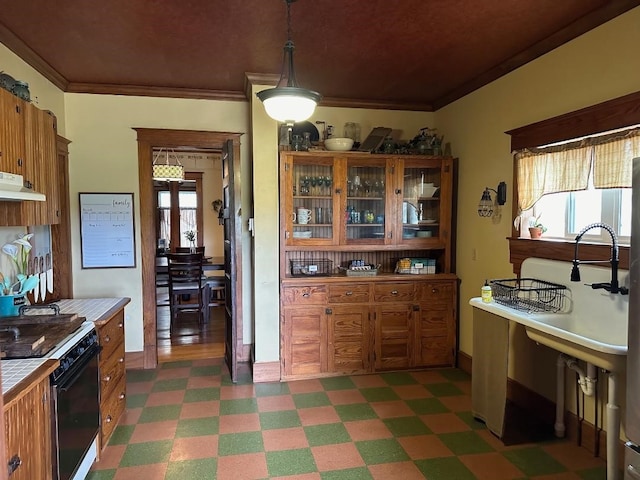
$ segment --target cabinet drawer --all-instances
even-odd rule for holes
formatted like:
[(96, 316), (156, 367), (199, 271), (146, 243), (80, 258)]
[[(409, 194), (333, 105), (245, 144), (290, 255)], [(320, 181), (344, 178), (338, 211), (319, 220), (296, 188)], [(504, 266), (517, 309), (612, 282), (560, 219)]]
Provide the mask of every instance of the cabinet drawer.
[(122, 376), (114, 389), (112, 394), (101, 403), (101, 449), (106, 445), (110, 436), (117, 425), (121, 415), (124, 411), (126, 403), (126, 385), (124, 376)]
[(442, 303), (451, 304), (454, 299), (454, 286), (453, 282), (428, 282), (421, 285), (420, 291), (419, 300), (430, 303)]
[(329, 285), (329, 303), (365, 303), (370, 301), (370, 291), (369, 284), (362, 284)]
[(290, 306), (327, 304), (327, 285), (314, 285), (312, 286), (299, 286), (283, 287), (283, 295), (284, 305)]
[(415, 301), (415, 283), (383, 283), (374, 285), (374, 301), (377, 302)]
[(124, 343), (121, 342), (117, 348), (110, 357), (106, 358), (101, 357), (100, 366), (100, 386), (101, 398), (105, 398), (109, 396), (115, 386), (124, 375), (125, 367), (125, 354)]
[(106, 324), (98, 328), (99, 342), (103, 349), (101, 353), (101, 358), (109, 358), (124, 340), (124, 325), (123, 318), (120, 317), (124, 314), (116, 316)]

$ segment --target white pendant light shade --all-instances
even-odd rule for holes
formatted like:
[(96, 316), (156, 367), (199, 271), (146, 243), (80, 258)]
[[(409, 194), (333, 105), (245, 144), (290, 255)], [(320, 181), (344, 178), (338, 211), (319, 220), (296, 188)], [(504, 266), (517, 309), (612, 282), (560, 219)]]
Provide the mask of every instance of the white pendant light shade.
[(313, 113), (321, 96), (315, 92), (308, 90), (295, 87), (277, 87), (257, 93), (257, 95), (263, 103), (267, 114), (272, 118), (283, 123), (293, 123), (302, 121), (308, 119)]
[(267, 114), (272, 118), (280, 122), (290, 124), (308, 119), (313, 113), (322, 96), (317, 92), (299, 87), (296, 80), (293, 57), (295, 47), (291, 38), (290, 5), (294, 0), (285, 0), (287, 8), (288, 39), (284, 47), (284, 54), (280, 79), (276, 87), (258, 92), (257, 96), (263, 103)]

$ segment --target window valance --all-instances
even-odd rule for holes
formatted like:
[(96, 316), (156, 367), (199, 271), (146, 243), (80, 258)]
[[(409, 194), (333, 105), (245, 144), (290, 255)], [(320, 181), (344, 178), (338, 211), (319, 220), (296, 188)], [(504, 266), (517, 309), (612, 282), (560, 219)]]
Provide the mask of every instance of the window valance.
[(618, 188), (631, 186), (632, 159), (640, 156), (640, 126), (634, 128), (598, 136), (587, 137), (576, 141), (536, 148), (527, 148), (513, 152), (516, 161), (518, 190), (518, 211), (528, 210), (545, 194), (588, 189), (589, 177), (593, 165), (593, 183), (596, 188)]

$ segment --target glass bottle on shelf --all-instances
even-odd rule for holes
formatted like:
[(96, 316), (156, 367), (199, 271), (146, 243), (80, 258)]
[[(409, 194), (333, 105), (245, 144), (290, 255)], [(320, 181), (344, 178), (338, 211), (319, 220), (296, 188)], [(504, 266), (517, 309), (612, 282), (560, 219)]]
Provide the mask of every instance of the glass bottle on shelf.
[(310, 132), (304, 132), (304, 135), (302, 143), (302, 148), (300, 148), (304, 151), (308, 151), (312, 146), (311, 140), (310, 137)]

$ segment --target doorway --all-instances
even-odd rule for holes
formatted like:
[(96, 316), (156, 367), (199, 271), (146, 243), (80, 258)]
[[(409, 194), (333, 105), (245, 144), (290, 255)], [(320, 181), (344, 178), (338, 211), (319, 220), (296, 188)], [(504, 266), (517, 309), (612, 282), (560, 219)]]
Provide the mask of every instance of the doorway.
[[(137, 133), (140, 201), (140, 212), (143, 306), (144, 345), (142, 363), (143, 368), (156, 368), (158, 361), (156, 297), (155, 282), (155, 270), (157, 241), (155, 232), (154, 199), (154, 191), (152, 178), (153, 148), (192, 149), (204, 149), (222, 153), (230, 147), (234, 158), (240, 160), (240, 133), (215, 132), (135, 128)], [(233, 283), (232, 295), (227, 296), (226, 307), (230, 321), (227, 325), (235, 341), (233, 345), (227, 346), (227, 350), (232, 350), (231, 359), (235, 362), (242, 360), (242, 284), (241, 277), (242, 267), (241, 231), (234, 235), (228, 240), (237, 248), (229, 249), (229, 259), (225, 248), (225, 264), (229, 265), (231, 270), (237, 273)], [(235, 189), (235, 196), (238, 202), (234, 210), (239, 208), (240, 189), (238, 184)]]
[[(204, 275), (210, 281), (209, 285), (219, 287), (210, 291), (210, 304), (205, 322), (196, 310), (181, 311), (177, 322), (171, 322), (168, 273), (156, 271), (157, 325), (157, 346), (159, 362), (174, 361), (215, 356), (224, 357), (225, 329), (225, 320), (222, 289), (223, 273), (213, 261), (219, 262), (224, 253), (223, 246), (224, 241), (223, 228), (214, 207), (222, 195), (222, 159), (219, 153), (208, 150), (165, 149), (167, 157), (184, 167), (184, 179), (180, 181), (154, 180), (154, 205), (158, 259), (163, 259), (170, 253), (197, 246), (203, 252), (205, 263)], [(154, 149), (154, 160), (162, 162), (162, 150)]]

